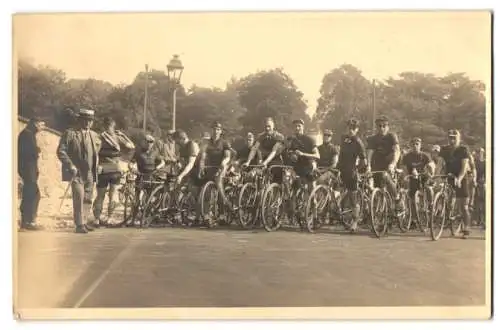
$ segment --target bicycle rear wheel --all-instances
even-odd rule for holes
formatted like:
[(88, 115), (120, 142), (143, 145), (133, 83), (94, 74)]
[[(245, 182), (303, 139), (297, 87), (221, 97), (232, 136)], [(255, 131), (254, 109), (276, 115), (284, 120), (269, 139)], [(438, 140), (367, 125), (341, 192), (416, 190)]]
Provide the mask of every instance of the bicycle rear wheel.
[(431, 236), (434, 241), (439, 240), (443, 232), (446, 220), (447, 212), (447, 202), (446, 197), (442, 192), (438, 192), (435, 197), (432, 208), (432, 213), (430, 226)]
[(375, 188), (371, 195), (370, 201), (370, 205), (371, 225), (373, 233), (379, 238), (380, 238), (386, 233), (387, 229), (387, 221), (388, 211), (389, 207), (387, 198), (385, 192), (379, 188)]
[(283, 201), (283, 193), (282, 186), (276, 183), (273, 183), (267, 187), (264, 193), (261, 208), (263, 224), (266, 231), (270, 232), (275, 231), (281, 226), (281, 218), (284, 214), (283, 209), (284, 204)]
[(425, 232), (429, 229), (430, 221), (432, 214), (432, 206), (433, 202), (432, 197), (432, 191), (430, 187), (426, 187), (422, 192), (422, 190), (418, 190), (415, 195), (413, 201), (415, 206), (416, 212), (415, 216), (417, 225), (421, 232)]

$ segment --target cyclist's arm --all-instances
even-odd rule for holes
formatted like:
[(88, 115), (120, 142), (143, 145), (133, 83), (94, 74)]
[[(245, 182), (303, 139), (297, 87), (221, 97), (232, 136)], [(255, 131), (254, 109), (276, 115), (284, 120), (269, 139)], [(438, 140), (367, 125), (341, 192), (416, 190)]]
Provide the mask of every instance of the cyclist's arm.
[(203, 146), (200, 151), (199, 169), (202, 171), (205, 167), (206, 157), (207, 157), (206, 148), (207, 147)]
[(318, 160), (320, 159), (320, 155), (317, 147), (315, 147), (312, 149), (312, 153), (307, 153), (301, 152), (301, 156), (312, 159)]
[(224, 156), (221, 163), (221, 167), (223, 168), (227, 168), (230, 162), (231, 158), (231, 151), (227, 149), (225, 150), (224, 151)]
[(199, 153), (199, 148), (195, 143), (193, 146), (193, 151), (191, 155), (188, 160), (188, 162), (182, 171), (179, 175), (180, 178), (182, 178), (186, 176), (194, 167), (197, 157)]
[(477, 178), (477, 171), (474, 159), (472, 156), (473, 155), (469, 155), (469, 163), (470, 169), (472, 173), (472, 176), (473, 178), (475, 182)]
[(375, 151), (372, 149), (368, 149), (367, 152), (367, 160), (366, 158), (367, 166), (370, 167), (371, 167), (373, 152)]
[(399, 144), (395, 144), (393, 148), (394, 148), (392, 162), (391, 160), (391, 164), (395, 167), (397, 166), (397, 163), (401, 155), (400, 148)]
[(267, 166), (268, 163), (281, 151), (283, 144), (284, 143), (278, 142), (273, 146), (273, 148), (271, 152), (265, 160), (264, 159), (263, 165)]
[(251, 162), (256, 155), (259, 150), (260, 146), (260, 142), (258, 141), (256, 141), (254, 145), (252, 147), (248, 156), (247, 163), (251, 163)]

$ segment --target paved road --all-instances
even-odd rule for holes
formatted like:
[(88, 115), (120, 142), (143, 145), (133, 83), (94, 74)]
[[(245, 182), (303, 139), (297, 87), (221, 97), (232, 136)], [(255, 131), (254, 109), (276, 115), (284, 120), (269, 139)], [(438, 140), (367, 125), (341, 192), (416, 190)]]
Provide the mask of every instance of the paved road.
[(78, 235), (68, 232), (23, 232), (19, 234), (18, 306), (22, 308), (75, 307), (216, 307), (336, 306), (467, 305), (483, 304), (485, 300), (485, 241), (477, 236), (467, 240), (449, 238), (434, 242), (419, 234), (395, 235), (380, 240), (364, 235), (346, 235), (328, 232), (311, 234), (289, 231), (270, 233), (259, 231), (153, 228), (144, 231), (133, 229), (102, 229), (87, 235)]

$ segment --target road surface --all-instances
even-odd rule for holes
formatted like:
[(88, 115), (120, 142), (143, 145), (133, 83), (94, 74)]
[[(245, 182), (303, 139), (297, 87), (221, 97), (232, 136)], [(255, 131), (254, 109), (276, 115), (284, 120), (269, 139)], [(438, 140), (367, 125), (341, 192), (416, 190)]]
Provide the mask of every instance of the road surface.
[(294, 231), (280, 231), (273, 233), (257, 230), (154, 228), (143, 230), (126, 228), (122, 229), (100, 229), (87, 235), (78, 235), (71, 232), (20, 232), (18, 238), (18, 295), (17, 306), (21, 308), (150, 307), (233, 307), (366, 306), (481, 305), (485, 303), (485, 246), (484, 233), (475, 232), (469, 240), (447, 238), (434, 242), (419, 233), (395, 234), (380, 240), (363, 233), (355, 235), (327, 232), (311, 234)]

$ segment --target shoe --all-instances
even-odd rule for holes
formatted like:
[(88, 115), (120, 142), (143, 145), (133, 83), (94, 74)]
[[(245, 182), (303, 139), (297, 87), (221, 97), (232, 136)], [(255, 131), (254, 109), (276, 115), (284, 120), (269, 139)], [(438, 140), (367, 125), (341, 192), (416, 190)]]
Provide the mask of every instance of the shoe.
[(93, 225), (89, 224), (85, 224), (84, 227), (87, 231), (91, 232), (95, 230), (95, 227)]
[(75, 233), (86, 234), (88, 233), (88, 231), (85, 226), (78, 226), (77, 228), (76, 226)]
[(470, 231), (468, 230), (463, 230), (462, 234), (463, 232), (463, 234), (462, 238), (465, 239), (469, 236), (470, 236)]
[(43, 230), (44, 228), (43, 226), (34, 224), (32, 223), (28, 223), (30, 224), (23, 224), (21, 225), (21, 229), (27, 230), (30, 231), (34, 231)]

